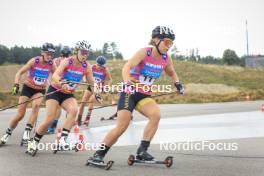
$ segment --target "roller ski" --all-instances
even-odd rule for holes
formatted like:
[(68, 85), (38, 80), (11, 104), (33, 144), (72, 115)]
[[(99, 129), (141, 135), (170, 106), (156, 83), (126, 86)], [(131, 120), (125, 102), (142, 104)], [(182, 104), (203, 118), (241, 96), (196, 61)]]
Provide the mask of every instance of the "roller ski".
[(30, 141), (30, 131), (24, 131), (24, 133), (20, 143), (20, 146), (27, 146), (28, 144), (29, 139)]
[(100, 121), (109, 120), (115, 120), (117, 116), (117, 113), (115, 113), (115, 114), (111, 116), (108, 118), (101, 117)]
[(10, 136), (9, 134), (4, 134), (0, 140), (0, 147), (6, 144), (7, 143)]
[(115, 161), (109, 161), (105, 163), (103, 160), (103, 157), (97, 154), (93, 155), (95, 156), (89, 158), (86, 163), (86, 166), (90, 165), (96, 167), (101, 168), (107, 170), (109, 170), (112, 166), (114, 162)]
[(53, 149), (53, 153), (55, 154), (59, 151), (73, 151), (78, 152), (81, 146), (79, 146), (83, 143), (76, 143), (73, 147), (68, 143), (66, 141), (65, 137), (61, 137), (58, 143), (57, 144), (56, 148), (55, 149), (54, 151)]
[(28, 154), (32, 156), (33, 158), (35, 156), (38, 150), (38, 143), (34, 140), (32, 139), (28, 141), (28, 144), (26, 154)]
[(168, 168), (172, 166), (173, 162), (173, 158), (172, 156), (168, 156), (164, 161), (160, 161), (155, 159), (151, 155), (146, 152), (136, 156), (133, 155), (130, 155), (127, 162), (129, 166), (131, 166), (135, 163), (144, 164), (163, 164)]

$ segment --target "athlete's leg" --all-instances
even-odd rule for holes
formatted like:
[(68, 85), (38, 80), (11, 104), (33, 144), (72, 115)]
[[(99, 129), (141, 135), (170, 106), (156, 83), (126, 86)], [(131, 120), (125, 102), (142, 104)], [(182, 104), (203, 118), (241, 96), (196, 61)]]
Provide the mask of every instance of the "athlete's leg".
[(30, 139), (30, 132), (32, 131), (33, 127), (36, 122), (37, 119), (40, 106), (43, 99), (43, 97), (40, 96), (44, 96), (43, 95), (42, 93), (37, 93), (32, 96), (33, 99), (39, 97), (41, 97), (41, 98), (36, 99), (32, 101), (32, 110), (26, 125), (24, 133), (22, 139), (25, 143), (26, 142)]
[(133, 110), (135, 106), (135, 104), (132, 98), (131, 98), (126, 94), (121, 92), (118, 104), (118, 108), (119, 110), (117, 114), (117, 120), (116, 125), (113, 129), (109, 131), (105, 137), (99, 150), (96, 151), (93, 157), (93, 160), (97, 162), (101, 162), (106, 154), (110, 148), (118, 139), (124, 132), (127, 128), (129, 125), (131, 119), (131, 115)]
[[(9, 128), (13, 128), (12, 129), (16, 128), (16, 127), (19, 122), (20, 121), (22, 120), (25, 114), (27, 106), (28, 103), (24, 103), (24, 104), (19, 105), (15, 116), (12, 118), (9, 124)], [(20, 96), (19, 98), (19, 102), (17, 103), (21, 103), (26, 101), (30, 99), (29, 98), (25, 96)]]
[(56, 100), (52, 99), (48, 99), (47, 101), (46, 99), (46, 114), (44, 119), (40, 125), (39, 126), (36, 132), (36, 133), (40, 135), (44, 135), (46, 132), (48, 128), (52, 123), (56, 117), (56, 113), (58, 108), (59, 108), (59, 102)]
[(62, 131), (60, 140), (59, 141), (59, 146), (66, 150), (69, 149), (70, 145), (66, 141), (72, 127), (74, 126), (76, 117), (78, 112), (78, 104), (75, 98), (74, 97), (68, 98), (61, 104), (62, 108), (68, 113), (66, 121), (64, 123)]
[(88, 105), (88, 110), (85, 120), (84, 125), (88, 126), (90, 121), (91, 116), (93, 108), (93, 103), (95, 100), (96, 102), (95, 97), (93, 94), (89, 99), (90, 104), (89, 102)]
[(56, 117), (52, 124), (51, 125), (48, 129), (48, 133), (53, 134), (54, 133), (56, 128), (57, 128), (58, 121), (61, 115), (61, 107), (58, 107), (57, 111), (56, 112)]
[[(24, 103), (24, 104), (19, 105), (15, 116), (10, 120), (8, 128), (6, 130), (5, 134), (1, 137), (0, 142), (5, 144), (6, 143), (7, 143), (9, 138), (12, 134), (13, 129), (15, 129), (17, 125), (23, 118), (25, 114), (27, 106), (28, 103)], [(17, 103), (21, 103), (27, 101), (29, 98), (25, 96), (20, 96), (19, 98), (19, 102)]]
[(143, 139), (137, 151), (137, 157), (138, 159), (147, 160), (151, 160), (155, 158), (148, 153), (147, 152), (148, 148), (150, 144), (151, 139), (153, 138), (158, 128), (160, 117), (160, 111), (159, 107), (153, 99), (149, 98), (145, 98), (138, 103), (137, 108), (138, 111), (149, 119), (148, 123), (145, 128), (144, 130)]
[(77, 124), (80, 125), (81, 125), (82, 117), (85, 106), (87, 103), (86, 103), (89, 99), (92, 94), (92, 92), (88, 90), (85, 90), (84, 94), (81, 101), (79, 109), (78, 116), (76, 120)]

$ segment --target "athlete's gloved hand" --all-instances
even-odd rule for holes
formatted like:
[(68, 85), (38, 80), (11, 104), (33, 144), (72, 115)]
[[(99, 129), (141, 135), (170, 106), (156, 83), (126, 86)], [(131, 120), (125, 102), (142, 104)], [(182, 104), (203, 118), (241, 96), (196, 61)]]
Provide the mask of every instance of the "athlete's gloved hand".
[(100, 103), (101, 105), (103, 101), (103, 100), (101, 96), (99, 94), (95, 94), (95, 97), (96, 101)]
[(180, 94), (184, 94), (185, 90), (183, 86), (180, 82), (175, 82), (174, 84), (177, 90)]
[(124, 83), (123, 88), (123, 92), (124, 92), (129, 95), (131, 95), (135, 93), (135, 85), (130, 81), (128, 81)]
[(12, 90), (12, 95), (17, 95), (19, 91), (19, 83), (18, 85), (17, 83), (13, 85)]
[(66, 90), (70, 90), (72, 89), (70, 88), (75, 86), (75, 83), (65, 80), (61, 80), (60, 83), (62, 89)]

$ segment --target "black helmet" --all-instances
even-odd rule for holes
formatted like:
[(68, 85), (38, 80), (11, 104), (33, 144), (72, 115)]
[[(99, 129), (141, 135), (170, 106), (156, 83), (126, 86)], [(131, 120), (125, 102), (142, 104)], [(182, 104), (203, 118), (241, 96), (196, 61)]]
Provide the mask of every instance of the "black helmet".
[(71, 50), (70, 47), (67, 46), (63, 46), (60, 51), (60, 52), (63, 57), (67, 57), (71, 54)]
[(156, 38), (156, 37), (160, 39), (169, 38), (169, 39), (174, 40), (175, 38), (174, 32), (169, 28), (164, 26), (159, 26), (155, 27), (152, 31), (152, 38)]
[(41, 48), (42, 51), (47, 51), (48, 52), (55, 53), (55, 48), (53, 44), (49, 43), (44, 43)]

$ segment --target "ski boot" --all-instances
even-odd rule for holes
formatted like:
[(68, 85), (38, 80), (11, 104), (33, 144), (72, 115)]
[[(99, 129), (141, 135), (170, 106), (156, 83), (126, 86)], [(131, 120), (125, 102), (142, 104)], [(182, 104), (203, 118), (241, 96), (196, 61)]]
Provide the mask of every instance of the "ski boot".
[(103, 159), (104, 159), (104, 156), (101, 155), (97, 153), (96, 153), (92, 156), (94, 157), (91, 157), (87, 160), (86, 165), (86, 166), (91, 165), (96, 167), (106, 169), (104, 170), (109, 170), (112, 166), (114, 162), (115, 161), (108, 161), (106, 164)]
[(26, 153), (32, 156), (33, 158), (35, 156), (38, 150), (37, 145), (38, 147), (38, 142), (37, 142), (33, 139), (32, 139), (28, 141), (28, 144)]
[(151, 155), (146, 151), (142, 151), (136, 155), (136, 159), (139, 160), (146, 161), (150, 161), (154, 160), (154, 157)]
[(8, 142), (10, 135), (8, 134), (4, 134), (0, 140), (0, 146), (6, 144)]
[(83, 124), (84, 125), (88, 127), (89, 125), (89, 120), (85, 120)]
[(59, 151), (67, 151), (71, 150), (69, 143), (66, 142), (66, 137), (64, 136), (60, 138), (60, 141), (59, 139), (56, 149), (52, 152), (55, 154)]
[(47, 131), (48, 134), (54, 134), (55, 132), (55, 128), (51, 127), (49, 127)]
[(22, 139), (20, 143), (20, 146), (27, 145), (29, 140), (30, 140), (30, 131), (26, 131), (28, 130), (24, 131), (24, 133)]

